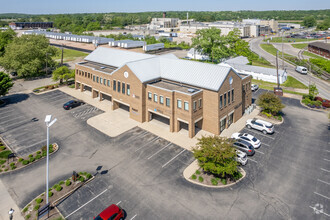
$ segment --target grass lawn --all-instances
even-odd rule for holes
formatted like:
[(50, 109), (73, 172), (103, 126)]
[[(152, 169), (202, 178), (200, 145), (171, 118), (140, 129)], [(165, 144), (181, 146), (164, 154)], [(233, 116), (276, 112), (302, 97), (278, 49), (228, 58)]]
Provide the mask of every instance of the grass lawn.
[[(64, 49), (63, 56), (63, 57), (64, 62), (75, 60), (75, 59), (80, 57), (84, 57), (88, 55), (88, 53), (85, 53), (80, 51), (69, 49)], [(52, 58), (57, 59), (61, 59), (61, 49), (58, 49), (59, 51), (58, 55)]]
[(269, 63), (270, 64), (263, 63), (265, 62), (261, 62), (258, 60), (254, 61), (252, 61), (252, 65), (255, 66), (265, 67), (270, 68), (276, 68), (274, 66)]
[[(283, 41), (283, 43), (287, 43), (300, 42), (305, 42), (319, 40), (321, 39), (307, 39), (291, 38), (285, 38), (284, 36)], [(267, 38), (263, 41), (267, 42), (269, 39), (269, 42), (276, 43), (282, 43), (282, 37), (273, 37), (272, 39), (268, 38)]]
[(319, 56), (307, 51), (304, 51), (303, 54), (304, 56), (308, 56), (312, 58), (321, 59), (326, 60), (328, 60), (324, 58), (320, 56)]
[(291, 46), (298, 49), (302, 49), (308, 46), (308, 44), (306, 43), (303, 43), (299, 44), (291, 44)]
[[(260, 44), (260, 47), (267, 52), (275, 56), (276, 56), (277, 49), (271, 44)], [(284, 57), (294, 57), (288, 54), (284, 53)], [(278, 52), (279, 58), (280, 58), (282, 54), (282, 52), (280, 51)]]
[(293, 77), (292, 76), (288, 76), (286, 81), (282, 84), (282, 86), (287, 87), (297, 88), (302, 89), (308, 89), (308, 87)]

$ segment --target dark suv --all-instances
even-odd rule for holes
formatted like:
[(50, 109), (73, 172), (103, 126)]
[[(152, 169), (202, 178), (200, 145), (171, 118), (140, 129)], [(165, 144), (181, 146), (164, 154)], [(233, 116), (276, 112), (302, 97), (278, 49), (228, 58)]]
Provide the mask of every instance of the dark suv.
[(255, 154), (255, 151), (252, 145), (246, 141), (242, 140), (236, 140), (233, 145), (235, 147), (240, 150), (244, 152), (249, 156), (251, 156)]

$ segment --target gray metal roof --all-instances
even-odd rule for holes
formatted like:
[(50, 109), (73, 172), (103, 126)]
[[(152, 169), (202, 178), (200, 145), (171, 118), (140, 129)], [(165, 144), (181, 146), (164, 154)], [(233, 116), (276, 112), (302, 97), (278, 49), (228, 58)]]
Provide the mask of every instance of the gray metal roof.
[[(228, 64), (232, 67), (239, 72), (243, 71), (246, 72), (251, 72), (263, 74), (268, 75), (277, 76), (277, 72), (276, 69), (263, 67), (249, 65), (235, 64)], [(279, 75), (283, 76), (286, 72), (285, 70), (279, 69)]]
[(309, 43), (308, 46), (311, 46), (323, 49), (329, 51), (330, 51), (330, 44), (322, 42), (311, 42), (313, 43)]
[[(134, 73), (142, 83), (161, 78), (174, 81), (181, 83), (190, 85), (215, 91), (219, 90), (223, 82), (232, 68), (230, 67), (185, 60), (177, 59), (172, 55), (168, 55), (156, 56), (122, 50), (107, 48), (103, 47), (99, 47), (84, 59), (86, 60), (108, 65), (120, 67), (126, 64)], [(110, 74), (113, 74), (117, 71), (115, 71)], [(239, 76), (236, 72), (234, 72)]]
[(249, 62), (249, 61), (246, 57), (242, 56), (240, 56), (230, 59), (227, 60), (223, 62), (225, 63), (230, 64), (244, 64), (242, 65), (250, 63)]

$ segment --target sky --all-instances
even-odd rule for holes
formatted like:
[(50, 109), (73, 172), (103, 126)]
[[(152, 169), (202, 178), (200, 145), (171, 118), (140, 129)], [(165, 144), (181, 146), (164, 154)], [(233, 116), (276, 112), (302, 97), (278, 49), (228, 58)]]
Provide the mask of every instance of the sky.
[(134, 12), (157, 11), (227, 11), (250, 10), (262, 11), (263, 10), (305, 10), (330, 9), (330, 0), (264, 0), (237, 0), (233, 1), (223, 0), (146, 0), (0, 0), (0, 13), (14, 13), (37, 14), (49, 14), (72, 13), (90, 13), (113, 12)]

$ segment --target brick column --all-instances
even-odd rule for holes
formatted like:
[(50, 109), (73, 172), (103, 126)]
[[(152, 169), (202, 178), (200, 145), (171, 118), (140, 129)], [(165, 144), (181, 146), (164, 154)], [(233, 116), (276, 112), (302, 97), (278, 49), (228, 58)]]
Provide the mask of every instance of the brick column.
[(188, 126), (189, 130), (189, 138), (193, 138), (195, 135), (195, 125), (193, 121), (190, 121)]
[(101, 92), (99, 95), (99, 101), (102, 101), (103, 99), (103, 94)]
[(115, 110), (119, 108), (119, 103), (115, 101), (113, 101), (112, 104), (112, 110)]
[(97, 90), (96, 92), (93, 88), (92, 91), (92, 98), (96, 98), (97, 96)]
[(179, 121), (176, 119), (172, 120), (174, 121), (174, 132), (179, 132), (180, 128), (180, 121)]
[(81, 82), (80, 87), (80, 92), (83, 92), (84, 90), (84, 86)]
[(174, 132), (174, 128), (175, 126), (174, 125), (175, 121), (174, 123), (174, 118), (175, 117), (171, 116), (169, 121), (170, 123), (169, 127), (170, 125), (170, 132)]
[(79, 88), (79, 83), (77, 82), (75, 82), (75, 89), (78, 90)]

